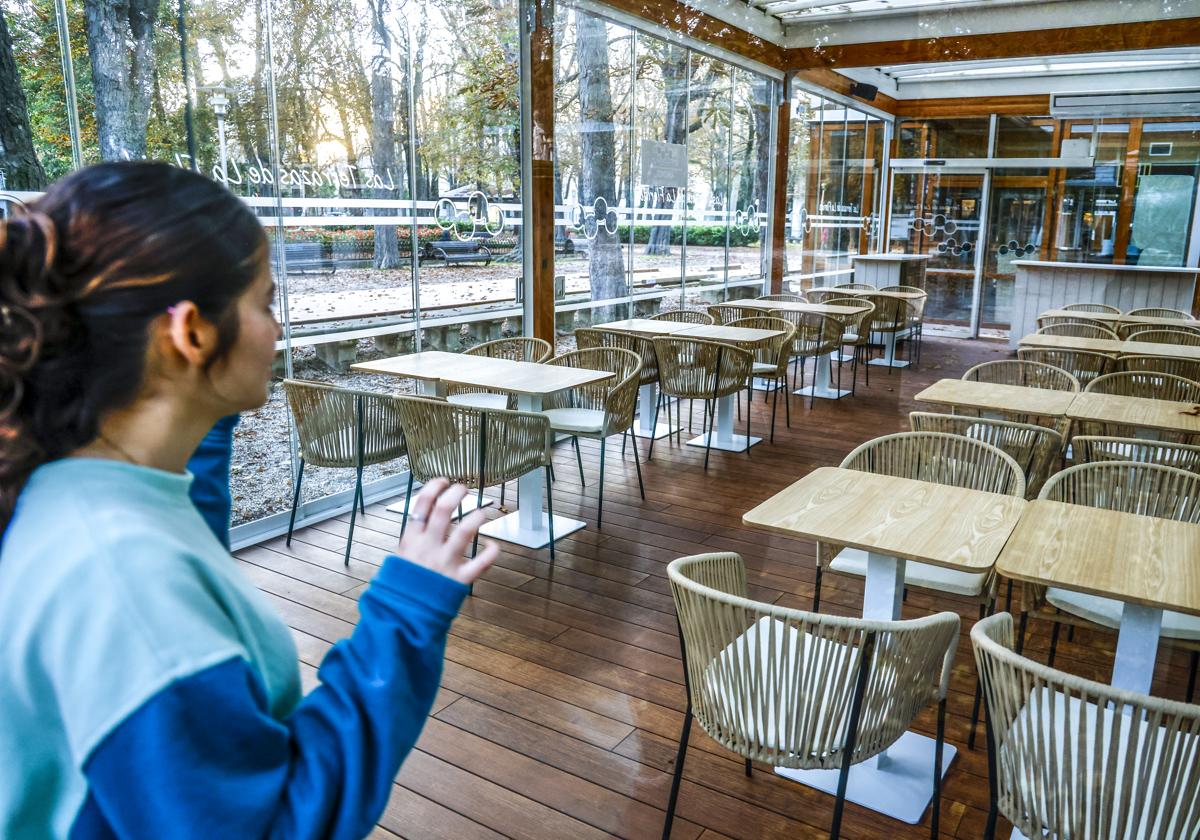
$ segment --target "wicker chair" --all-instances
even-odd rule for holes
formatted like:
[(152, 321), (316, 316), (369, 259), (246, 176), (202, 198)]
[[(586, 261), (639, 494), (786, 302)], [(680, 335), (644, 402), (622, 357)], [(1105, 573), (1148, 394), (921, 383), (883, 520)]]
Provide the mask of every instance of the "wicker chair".
[[(1052, 476), (1042, 488), (1039, 498), (1185, 522), (1200, 524), (1200, 475), (1166, 466), (1126, 461), (1102, 461), (1078, 464)], [(1053, 666), (1060, 629), (1063, 624), (1119, 629), (1123, 608), (1122, 601), (1064, 589), (1024, 584), (1018, 649), (1022, 648), (1029, 614), (1054, 622), (1047, 665)], [(1161, 638), (1182, 641), (1194, 650), (1200, 646), (1200, 618), (1169, 611), (1162, 614)], [(1193, 693), (1198, 656), (1193, 655), (1188, 690), (1189, 699)]]
[(1084, 388), (1085, 392), (1091, 392), (1181, 402), (1200, 403), (1200, 383), (1180, 377), (1162, 373), (1142, 371), (1130, 371), (1107, 374), (1092, 381)]
[(1067, 324), (1079, 324), (1097, 326), (1102, 328), (1111, 329), (1111, 323), (1100, 319), (1089, 318), (1083, 313), (1077, 315), (1065, 316), (1060, 315), (1054, 316), (1040, 316), (1036, 319), (1036, 323), (1039, 330), (1048, 326), (1055, 326)]
[(832, 288), (839, 289), (864, 290), (877, 291), (877, 287), (871, 284), (851, 282), (852, 283), (837, 284)]
[(757, 300), (765, 301), (788, 302), (797, 302), (802, 303), (806, 302), (806, 298), (803, 294), (787, 293), (760, 295)]
[(735, 320), (746, 317), (762, 317), (769, 316), (770, 312), (766, 309), (759, 309), (740, 305), (726, 304), (715, 304), (707, 307), (708, 314), (712, 317), (715, 324), (722, 325), (727, 325)]
[(1118, 307), (1101, 303), (1071, 303), (1059, 308), (1066, 311), (1085, 312), (1120, 315), (1121, 311)]
[(1088, 323), (1060, 323), (1046, 326), (1038, 329), (1036, 334), (1096, 339), (1117, 340), (1118, 336), (1114, 331), (1096, 324)]
[(990, 806), (984, 837), (994, 838), (998, 814), (1003, 813), (1024, 836), (1034, 838), (1179, 838), (1200, 836), (1200, 762), (1195, 761), (1200, 745), (1200, 707), (1121, 690), (1045, 667), (1013, 652), (1013, 616), (1001, 612), (975, 624), (970, 634), (987, 704), (989, 743)]
[(879, 288), (879, 292), (901, 292), (920, 295), (920, 298), (912, 298), (905, 300), (908, 317), (909, 338), (915, 340), (916, 348), (916, 359), (915, 364), (919, 365), (923, 336), (924, 314), (928, 298), (927, 291), (918, 287), (904, 285), (894, 285)]
[(1200, 382), (1200, 359), (1184, 359), (1186, 358), (1131, 354), (1119, 356), (1116, 361), (1114, 372), (1133, 371), (1149, 371), (1169, 374)]
[(1189, 311), (1172, 308), (1150, 307), (1131, 310), (1125, 314), (1130, 317), (1144, 317), (1167, 318), (1177, 319), (1187, 321), (1192, 321), (1196, 320)]
[(408, 510), (414, 480), (427, 482), (440, 476), (477, 490), (480, 506), (484, 487), (504, 484), (538, 468), (545, 470), (547, 508), (549, 513), (550, 557), (554, 561), (553, 506), (551, 488), (551, 436), (549, 419), (543, 413), (505, 410), (485, 410), (434, 399), (406, 395), (394, 397), (408, 441), (410, 472), (401, 535), (407, 526)]
[(1076, 463), (1087, 463), (1113, 461), (1122, 461), (1154, 464), (1176, 468), (1200, 474), (1200, 446), (1132, 438), (1079, 435), (1072, 440), (1073, 457)]
[(844, 290), (832, 287), (817, 287), (810, 290), (804, 294), (808, 302), (816, 304), (828, 303), (830, 298), (842, 297), (846, 297)]
[(663, 312), (651, 316), (650, 320), (659, 320), (682, 323), (687, 323), (699, 325), (711, 325), (715, 322), (710, 314), (696, 310), (691, 310), (682, 309)]
[(300, 459), (286, 541), (290, 546), (298, 508), (305, 465), (332, 468), (354, 468), (357, 473), (344, 561), (348, 565), (353, 538), (356, 515), (360, 510), (365, 515), (362, 481), (364, 467), (400, 458), (407, 454), (402, 421), (391, 396), (364, 391), (347, 389), (317, 382), (288, 379), (282, 383), (295, 423), (299, 441)]
[(981, 363), (970, 368), (961, 376), (962, 380), (1003, 384), (1063, 391), (1079, 392), (1081, 388), (1079, 381), (1068, 372), (1054, 365), (1030, 361), (1005, 359)]
[[(843, 321), (835, 317), (809, 312), (802, 312), (795, 322), (795, 331), (793, 337), (793, 356), (794, 362), (793, 385), (798, 387), (803, 385), (803, 367), (806, 359), (810, 358), (814, 360), (813, 382), (815, 386), (818, 365), (821, 357), (840, 351), (844, 332)], [(810, 397), (810, 409), (815, 404), (815, 387)], [(795, 368), (799, 364), (799, 375), (797, 379)], [(840, 365), (838, 386), (840, 391)]]
[(1196, 332), (1174, 329), (1153, 328), (1134, 331), (1129, 333), (1126, 337), (1127, 341), (1192, 346), (1200, 346), (1200, 332)]
[[(704, 415), (707, 427), (704, 468), (708, 466), (712, 438), (715, 434), (716, 412), (716, 401), (723, 397), (735, 394), (746, 386), (751, 375), (754, 357), (750, 351), (729, 344), (672, 336), (653, 338), (654, 347), (660, 366), (660, 390), (664, 396), (679, 399), (699, 399), (705, 402)], [(746, 450), (749, 454), (750, 423), (752, 411), (746, 411), (747, 441)], [(652, 439), (650, 450), (651, 454), (655, 443)]]
[[(553, 348), (546, 340), (529, 337), (518, 337), (494, 340), (482, 343), (464, 351), (464, 355), (508, 359), (506, 360), (543, 363), (553, 355)], [(447, 401), (455, 404), (472, 406), (491, 410), (500, 409), (516, 409), (516, 399), (514, 395), (499, 390), (489, 389), (482, 391), (474, 387), (449, 383), (446, 390)]]
[[(578, 350), (566, 353), (551, 360), (551, 365), (610, 371), (616, 375), (608, 380), (558, 392), (546, 398), (542, 413), (549, 418), (551, 431), (572, 435), (577, 455), (581, 488), (584, 484), (584, 471), (577, 438), (582, 437), (598, 440), (600, 447), (600, 473), (598, 489), (597, 528), (602, 527), (602, 519), (606, 442), (610, 435), (627, 433), (633, 423), (642, 362), (638, 355), (626, 349), (611, 347)], [(645, 498), (636, 437), (631, 435), (633, 442), (635, 463), (641, 496)]]
[(717, 553), (675, 559), (667, 569), (678, 616), (688, 698), (662, 837), (670, 835), (693, 718), (719, 745), (744, 758), (748, 774), (754, 759), (781, 768), (839, 770), (830, 837), (839, 838), (849, 767), (880, 754), (901, 737), (921, 711), (934, 703), (938, 707), (931, 826), (931, 837), (938, 837), (945, 704), (961, 620), (948, 611), (911, 621), (872, 621), (815, 614), (748, 600), (745, 565), (737, 554)]
[(790, 429), (790, 396), (787, 387), (787, 370), (796, 328), (790, 320), (780, 317), (748, 317), (735, 320), (728, 326), (767, 330), (780, 330), (783, 334), (774, 339), (760, 344), (753, 350), (754, 358), (752, 376), (771, 380), (776, 386), (773, 392), (770, 440), (773, 444), (779, 393), (784, 392), (785, 410), (785, 425)]
[[(885, 333), (895, 334), (895, 342), (899, 342), (899, 334), (909, 329), (911, 325), (911, 310), (905, 299), (886, 295), (872, 295), (863, 296), (865, 300), (873, 304), (875, 308), (867, 322), (868, 334)], [(887, 372), (891, 373), (892, 368), (889, 367)]]
[(1082, 385), (1086, 386), (1091, 380), (1108, 372), (1114, 363), (1114, 357), (1106, 354), (1080, 350), (1053, 348), (1018, 348), (1018, 360), (1036, 362), (1058, 367), (1070, 373)]
[(923, 412), (909, 412), (910, 425), (913, 432), (936, 432), (961, 435), (990, 444), (1009, 455), (1021, 468), (1025, 477), (1027, 498), (1034, 497), (1049, 476), (1060, 465), (1065, 446), (1064, 437), (1055, 430), (1039, 425), (958, 415)]
[[(869, 347), (870, 334), (867, 326), (874, 311), (874, 304), (859, 297), (831, 297), (824, 301), (826, 304), (854, 308), (858, 310), (856, 314), (845, 316), (836, 316), (843, 326), (842, 345), (852, 347), (853, 356), (852, 363), (852, 395), (856, 393), (857, 369), (862, 358), (868, 388), (870, 366), (865, 363)], [(841, 361), (839, 356), (839, 366)]]
[(1116, 331), (1121, 339), (1127, 339), (1134, 334), (1149, 330), (1177, 332), (1192, 335), (1200, 334), (1200, 326), (1197, 322), (1180, 320), (1174, 323), (1162, 323), (1151, 325), (1138, 322), (1124, 322), (1117, 325)]

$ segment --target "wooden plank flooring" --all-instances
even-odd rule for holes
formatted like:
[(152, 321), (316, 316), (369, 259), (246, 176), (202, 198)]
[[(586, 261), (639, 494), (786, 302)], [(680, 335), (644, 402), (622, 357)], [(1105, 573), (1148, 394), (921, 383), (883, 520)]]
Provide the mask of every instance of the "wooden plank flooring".
[[(781, 404), (774, 444), (763, 442), (748, 455), (714, 451), (708, 473), (703, 472), (703, 450), (658, 441), (653, 462), (643, 465), (647, 499), (640, 499), (633, 462), (620, 457), (620, 438), (609, 440), (603, 532), (595, 528), (599, 449), (595, 442), (583, 441), (586, 486), (582, 487), (570, 445), (557, 448), (555, 512), (588, 520), (588, 527), (560, 541), (553, 567), (546, 552), (504, 545), (501, 559), (474, 588), (450, 634), (441, 692), (420, 741), (397, 777), (388, 807), (374, 836), (381, 838), (652, 838), (660, 835), (685, 700), (674, 615), (665, 568), (675, 556), (717, 550), (737, 551), (747, 560), (751, 597), (789, 607), (809, 608), (815, 576), (813, 544), (743, 528), (742, 513), (817, 466), (837, 464), (856, 444), (906, 428), (913, 395), (938, 377), (958, 376), (973, 363), (1012, 355), (1001, 344), (926, 338), (920, 370), (873, 370), (870, 389), (859, 378), (859, 395), (835, 403), (792, 399), (792, 429), (785, 428)], [(238, 553), (244, 570), (293, 628), (306, 687), (315, 684), (316, 667), (331, 644), (350, 634), (358, 617), (356, 599), (396, 541), (401, 519), (379, 503), (357, 522), (350, 567), (341, 564), (349, 514), (299, 531), (289, 548), (281, 537)], [(747, 780), (740, 761), (694, 728), (673, 835), (681, 840), (773, 837), (827, 837), (833, 798), (778, 778), (762, 766)], [(977, 613), (969, 601), (913, 590), (905, 605), (906, 618), (954, 608), (964, 620), (948, 706), (947, 739), (961, 749), (943, 785), (942, 837), (980, 838), (988, 804), (986, 752), (965, 749), (976, 673), (967, 636)], [(1059, 643), (1057, 666), (1107, 682), (1115, 637), (1083, 631)], [(899, 823), (848, 804), (843, 837), (900, 839), (929, 837), (928, 815), (919, 827)], [(863, 584), (840, 576), (826, 576), (821, 608), (844, 615), (859, 614)], [(1186, 686), (1188, 654), (1162, 647), (1155, 693), (1181, 699)], [(1027, 652), (1045, 661), (1049, 629), (1033, 621)], [(753, 408), (756, 434), (768, 428), (770, 407), (758, 397)], [(932, 736), (935, 716), (926, 711), (915, 728)]]

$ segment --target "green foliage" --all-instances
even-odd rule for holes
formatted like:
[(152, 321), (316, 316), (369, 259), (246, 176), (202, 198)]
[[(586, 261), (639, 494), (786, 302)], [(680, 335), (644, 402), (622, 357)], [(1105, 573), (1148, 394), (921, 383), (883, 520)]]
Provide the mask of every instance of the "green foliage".
[[(689, 245), (721, 247), (726, 244), (727, 228), (722, 225), (689, 225), (687, 229), (687, 241)], [(747, 230), (734, 226), (728, 229), (728, 242), (731, 247), (737, 247), (758, 244), (761, 232), (756, 227)], [(648, 244), (650, 237), (651, 226), (639, 225), (634, 228), (634, 244)], [(683, 244), (683, 226), (676, 225), (671, 228), (670, 245), (679, 245)], [(621, 242), (629, 242), (629, 229), (626, 224), (618, 228), (618, 236)]]

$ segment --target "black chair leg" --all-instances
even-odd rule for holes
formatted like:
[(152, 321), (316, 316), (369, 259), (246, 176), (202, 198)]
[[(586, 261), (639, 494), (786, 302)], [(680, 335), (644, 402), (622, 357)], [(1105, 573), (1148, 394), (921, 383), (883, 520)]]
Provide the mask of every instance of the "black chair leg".
[[(477, 530), (473, 539), (471, 555), (473, 559), (477, 554), (479, 535)], [(481, 483), (477, 493), (477, 509), (482, 509), (483, 505), (483, 488)]]
[(1024, 609), (1021, 613), (1016, 641), (1016, 648), (1015, 652), (1022, 655), (1025, 640), (1028, 618), (1028, 613)]
[(645, 501), (645, 494), (641, 468), (640, 467), (640, 457), (638, 452), (638, 448), (635, 436), (631, 434), (630, 438), (632, 442), (635, 461), (635, 466), (639, 484), (639, 490), (641, 498)]
[(1052, 630), (1051, 641), (1047, 663), (1048, 667), (1053, 667), (1056, 655), (1056, 650), (1062, 624), (1056, 620)]
[(791, 392), (786, 389), (786, 372), (780, 383), (781, 390), (784, 390), (785, 416), (785, 424), (790, 430), (790, 400)]
[(405, 498), (404, 510), (402, 517), (402, 526), (400, 534), (402, 540), (407, 524), (410, 503), (412, 495), (414, 480), (413, 474), (410, 469)]
[(1191, 703), (1193, 699), (1198, 667), (1200, 664), (1200, 651), (1193, 650), (1191, 654), (1189, 677), (1186, 696), (1187, 702)]
[(778, 394), (780, 389), (776, 388), (772, 400), (771, 423), (770, 442), (774, 443), (774, 435), (778, 404)]
[(934, 777), (931, 828), (931, 840), (938, 840), (938, 835), (940, 820), (940, 806), (944, 740), (945, 732), (946, 699), (939, 701), (934, 763)]
[(359, 465), (356, 469), (356, 486), (353, 500), (344, 560), (344, 565), (348, 566), (352, 544), (355, 522), (362, 494), (362, 480), (363, 466)]
[(671, 832), (684, 765), (692, 721), (692, 709), (689, 703), (686, 711), (677, 752), (662, 835), (662, 840), (669, 840)]
[(820, 565), (817, 565), (816, 576), (813, 599), (812, 611), (817, 612), (819, 611), (822, 582), (822, 569)]
[(1012, 578), (1008, 579), (1006, 595), (1005, 611), (1011, 613), (1014, 583)]
[(968, 737), (968, 749), (975, 750), (976, 735), (980, 708), (982, 697), (982, 687), (981, 682), (977, 677), (972, 709), (971, 722)]
[(573, 436), (572, 440), (576, 455), (581, 483), (581, 487), (585, 487), (584, 472), (579, 442), (577, 436)]
[(549, 549), (551, 562), (553, 565), (555, 558), (555, 545), (552, 496), (552, 486), (551, 471), (549, 466), (547, 466), (546, 473), (546, 502), (548, 518), (549, 544)]
[(745, 758), (745, 774), (747, 778), (752, 777), (752, 760), (749, 758)]
[(301, 457), (299, 469), (297, 476), (292, 509), (289, 522), (289, 527), (285, 543), (286, 545), (290, 546), (292, 538), (301, 489), (305, 463)]
[(500, 501), (500, 507), (502, 508), (505, 506), (506, 482), (502, 482), (501, 486)]
[(605, 463), (606, 449), (606, 439), (602, 437), (600, 440), (600, 475), (598, 489), (597, 529), (602, 529), (602, 518), (604, 483)]

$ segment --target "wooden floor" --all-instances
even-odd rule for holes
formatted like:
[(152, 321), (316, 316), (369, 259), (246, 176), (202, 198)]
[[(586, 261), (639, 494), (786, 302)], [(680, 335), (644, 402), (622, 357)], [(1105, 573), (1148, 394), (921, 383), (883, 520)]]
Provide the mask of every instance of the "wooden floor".
[[(658, 441), (652, 462), (643, 466), (647, 500), (640, 500), (632, 458), (620, 459), (620, 438), (610, 440), (603, 531), (596, 529), (598, 445), (583, 442), (586, 485), (582, 490), (571, 447), (558, 447), (554, 511), (588, 520), (588, 527), (560, 541), (554, 568), (545, 552), (505, 546), (499, 563), (476, 585), (449, 637), (442, 689), (418, 745), (400, 772), (376, 835), (455, 840), (503, 836), (552, 840), (601, 837), (653, 838), (660, 834), (685, 702), (673, 607), (664, 569), (675, 556), (717, 550), (739, 551), (747, 562), (752, 597), (790, 607), (809, 608), (814, 580), (814, 546), (742, 527), (742, 513), (817, 466), (837, 464), (857, 443), (906, 428), (913, 395), (938, 377), (957, 377), (973, 363), (1010, 356), (1002, 344), (926, 338), (921, 369), (891, 372), (875, 367), (868, 389), (860, 376), (858, 396), (835, 402), (793, 399), (791, 429), (785, 429), (781, 404), (775, 444), (763, 443), (747, 454), (715, 452), (705, 474), (702, 450)], [(246, 571), (294, 630), (307, 686), (314, 685), (316, 667), (332, 643), (350, 634), (357, 619), (356, 598), (396, 542), (401, 519), (378, 504), (359, 522), (349, 570), (341, 564), (349, 514), (300, 531), (289, 549), (281, 538), (237, 553)], [(764, 766), (746, 779), (741, 762), (694, 729), (673, 837), (827, 837), (834, 799), (776, 777)], [(947, 738), (961, 749), (946, 777), (941, 822), (942, 837), (980, 838), (988, 804), (986, 753), (965, 750), (975, 673), (967, 634), (977, 614), (968, 601), (913, 591), (905, 604), (906, 618), (956, 608), (964, 621), (949, 703)], [(1057, 666), (1107, 681), (1112, 658), (1112, 635), (1078, 631), (1074, 643), (1060, 642)], [(846, 838), (928, 838), (928, 813), (921, 827), (899, 823), (850, 804), (842, 836)], [(861, 581), (827, 575), (822, 600), (823, 610), (855, 616), (861, 608)], [(1162, 648), (1155, 693), (1181, 698), (1186, 681), (1187, 654)], [(1027, 652), (1045, 661), (1049, 630), (1033, 621)], [(769, 415), (760, 396), (755, 402), (753, 425), (765, 430)], [(915, 728), (932, 736), (935, 717), (926, 711)]]

